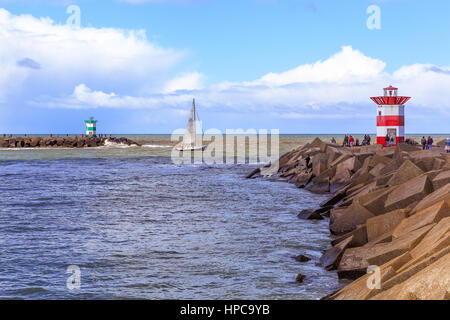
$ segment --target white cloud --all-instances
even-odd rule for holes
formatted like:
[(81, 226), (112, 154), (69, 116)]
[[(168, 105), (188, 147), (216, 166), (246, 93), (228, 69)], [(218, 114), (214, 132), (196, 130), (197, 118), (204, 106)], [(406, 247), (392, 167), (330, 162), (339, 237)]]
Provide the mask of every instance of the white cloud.
[(279, 74), (271, 73), (254, 82), (258, 84), (263, 84), (271, 86), (278, 86), (295, 83), (332, 83), (336, 84), (362, 82), (366, 82), (381, 74), (386, 65), (383, 61), (365, 56), (365, 55), (349, 46), (344, 46), (341, 51), (324, 61), (319, 61), (313, 64), (301, 65), (294, 69)]
[(161, 79), (169, 79), (170, 75), (169, 70), (185, 56), (186, 52), (163, 48), (148, 41), (144, 30), (131, 31), (109, 28), (83, 28), (76, 30), (72, 29), (68, 26), (55, 24), (50, 18), (36, 18), (30, 15), (13, 15), (4, 9), (0, 9), (0, 71), (0, 99), (4, 100), (7, 94), (20, 93), (50, 95), (59, 95), (70, 92), (78, 84), (87, 82), (89, 86), (104, 90), (115, 88), (123, 94), (128, 93), (135, 94), (141, 90), (152, 91), (161, 91)]
[(175, 92), (181, 90), (198, 90), (203, 88), (203, 82), (204, 78), (203, 74), (196, 72), (189, 73), (185, 73), (178, 76), (174, 78), (169, 80), (165, 85), (162, 91), (165, 93)]

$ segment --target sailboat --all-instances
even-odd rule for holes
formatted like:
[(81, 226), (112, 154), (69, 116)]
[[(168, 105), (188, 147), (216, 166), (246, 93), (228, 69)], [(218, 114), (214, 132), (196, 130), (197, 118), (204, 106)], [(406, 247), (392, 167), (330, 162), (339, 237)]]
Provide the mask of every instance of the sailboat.
[(196, 125), (198, 116), (196, 112), (195, 99), (193, 99), (190, 115), (186, 128), (182, 143), (176, 146), (175, 145), (175, 149), (179, 151), (185, 151), (204, 150), (206, 147), (206, 145), (201, 145), (201, 138), (198, 142), (196, 131)]

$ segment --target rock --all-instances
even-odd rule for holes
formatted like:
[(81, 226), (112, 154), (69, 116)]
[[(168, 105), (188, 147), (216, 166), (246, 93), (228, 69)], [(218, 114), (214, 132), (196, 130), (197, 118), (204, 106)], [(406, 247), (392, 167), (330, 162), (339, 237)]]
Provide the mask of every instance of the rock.
[(402, 220), (406, 218), (408, 210), (403, 209), (399, 209), (387, 213), (370, 218), (366, 221), (368, 242), (369, 241), (373, 240), (389, 231), (394, 229)]
[(2, 139), (4, 140), (0, 140), (0, 147), (5, 148), (9, 147), (9, 142), (10, 141), (6, 140)]
[(410, 180), (424, 173), (424, 172), (413, 163), (409, 160), (405, 160), (403, 163), (396, 172), (392, 175), (391, 179), (386, 183), (391, 186), (398, 185), (405, 183), (409, 180)]
[(371, 192), (359, 197), (358, 199), (362, 206), (363, 206), (376, 215), (382, 214), (391, 210), (385, 210), (385, 203), (388, 197), (395, 187), (390, 187), (386, 188), (381, 188)]
[[(432, 247), (437, 243), (438, 243), (440, 239), (449, 235), (450, 229), (450, 216), (442, 219), (439, 223), (429, 225), (420, 229), (429, 228), (429, 226), (433, 226), (433, 227), (423, 240), (414, 248), (410, 252), (414, 258), (424, 255), (427, 251), (428, 253)], [(444, 246), (449, 244), (445, 243), (444, 242)], [(410, 233), (417, 232), (414, 231)]]
[(350, 248), (345, 251), (339, 264), (338, 271), (339, 278), (350, 279), (355, 279), (365, 274), (366, 269), (370, 265), (375, 265), (380, 266), (389, 261), (411, 250), (417, 243), (421, 241), (426, 234), (432, 227), (432, 225), (430, 225), (414, 231), (411, 233), (403, 237), (391, 242), (374, 244), (369, 242), (362, 247)]
[(257, 169), (254, 169), (251, 173), (246, 176), (247, 179), (249, 179), (253, 177), (255, 175), (260, 173), (260, 168), (255, 168)]
[(307, 262), (311, 260), (312, 259), (302, 254), (301, 254), (295, 257), (295, 259), (296, 261), (301, 262)]
[(327, 170), (328, 168), (328, 155), (324, 153), (319, 153), (312, 158), (312, 161), (313, 175), (317, 177), (318, 176), (323, 172)]
[(312, 220), (323, 220), (323, 217), (318, 213), (311, 209), (305, 209), (300, 212), (297, 217), (301, 219)]
[(412, 211), (417, 213), (417, 211), (425, 208), (432, 205), (433, 204), (442, 200), (445, 200), (448, 204), (450, 201), (450, 183), (442, 187), (420, 200), (420, 202), (415, 206), (414, 207)]
[(330, 189), (329, 179), (327, 178), (320, 182), (316, 182), (318, 183), (311, 182), (307, 185), (306, 185), (305, 189), (309, 190), (310, 192), (320, 194), (327, 193), (331, 190)]
[(442, 218), (450, 216), (450, 207), (445, 201), (441, 201), (433, 205), (420, 210), (416, 213), (401, 221), (398, 226), (394, 230), (392, 234), (394, 238), (400, 237), (426, 225), (433, 223), (438, 223)]
[(328, 200), (321, 203), (320, 206), (324, 207), (329, 206), (333, 206), (340, 202), (346, 195), (346, 193), (344, 192), (337, 192), (339, 193), (335, 193), (332, 198)]
[(448, 299), (448, 292), (450, 292), (450, 276), (448, 272), (450, 269), (450, 254), (447, 254), (411, 277), (405, 281), (395, 286), (376, 295), (371, 299), (378, 300), (441, 300), (447, 297)]
[(350, 158), (345, 160), (338, 164), (336, 170), (336, 174), (339, 174), (339, 172), (344, 170), (348, 170), (353, 173), (352, 174), (359, 170), (360, 169), (362, 165), (358, 158), (353, 156), (353, 157)]
[(370, 158), (370, 161), (368, 165), (370, 168), (374, 168), (376, 166), (381, 163), (381, 164), (386, 165), (391, 162), (391, 161), (392, 160), (387, 157), (380, 155), (380, 153), (384, 150), (379, 150), (374, 156)]
[(329, 216), (329, 213), (332, 208), (333, 210), (333, 206), (326, 206), (322, 207), (318, 209), (314, 210), (314, 213), (321, 214), (323, 216)]
[(351, 236), (353, 236), (353, 240), (349, 243), (348, 248), (350, 248), (362, 246), (368, 242), (366, 225), (360, 225), (356, 227), (356, 229), (335, 239), (335, 240), (331, 241), (331, 245), (334, 246)]
[(433, 186), (434, 190), (436, 190), (450, 183), (450, 170), (445, 170), (437, 175), (432, 181)]
[(336, 171), (336, 175), (331, 179), (330, 183), (333, 185), (342, 185), (350, 181), (352, 174), (350, 170), (346, 169), (341, 169), (340, 171)]
[(397, 209), (405, 208), (410, 203), (423, 198), (434, 190), (431, 183), (426, 175), (421, 175), (402, 184), (396, 187), (388, 196), (386, 200), (385, 207), (386, 211), (391, 211)]
[(289, 182), (293, 183), (299, 188), (303, 188), (311, 181), (312, 177), (313, 177), (312, 172), (305, 172), (298, 174), (291, 179), (290, 178)]
[[(364, 273), (363, 275), (348, 285), (334, 293), (329, 295), (328, 299), (333, 300), (364, 300), (374, 296), (382, 290), (380, 290), (369, 288), (367, 284), (371, 277), (373, 273)], [(411, 257), (406, 253), (396, 258), (381, 266), (380, 267), (380, 272), (381, 274), (380, 281), (382, 285), (391, 278), (395, 274), (395, 270), (409, 260)]]
[(343, 153), (337, 158), (329, 164), (330, 167), (334, 167), (338, 165), (340, 163), (352, 157), (352, 154), (350, 153)]
[(427, 257), (419, 259), (412, 259), (396, 270), (392, 276), (381, 283), (383, 291), (391, 288), (405, 281), (415, 274), (432, 264), (444, 256), (450, 253), (450, 247), (447, 247)]
[(374, 167), (374, 168), (369, 171), (370, 174), (375, 177), (381, 175), (381, 171), (388, 165), (382, 164), (384, 163), (380, 163), (378, 164)]
[(379, 266), (396, 257), (414, 248), (425, 236), (431, 229), (434, 225), (432, 224), (413, 231), (407, 234), (402, 237), (395, 239), (394, 238), (392, 242), (379, 244), (373, 246), (376, 250), (370, 254), (367, 258), (368, 263), (371, 265), (377, 265)]
[(351, 236), (346, 239), (342, 241), (324, 253), (320, 259), (320, 264), (328, 270), (332, 270), (334, 269), (338, 266), (342, 256), (347, 247), (351, 242), (353, 240), (353, 236)]
[(302, 283), (306, 277), (305, 275), (299, 273), (296, 277), (295, 281), (298, 283)]
[(348, 232), (353, 231), (357, 226), (361, 224), (365, 224), (368, 218), (374, 217), (374, 214), (362, 206), (358, 203), (354, 202), (352, 205), (347, 208), (340, 214), (333, 221), (330, 226), (330, 230), (333, 234), (337, 235), (341, 235)]

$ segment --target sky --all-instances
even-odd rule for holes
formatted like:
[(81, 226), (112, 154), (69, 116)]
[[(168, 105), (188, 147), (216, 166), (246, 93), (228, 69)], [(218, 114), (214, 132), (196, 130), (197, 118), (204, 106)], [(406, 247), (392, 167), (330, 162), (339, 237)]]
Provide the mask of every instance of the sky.
[(0, 0), (0, 134), (84, 133), (84, 121), (93, 115), (98, 121), (98, 133), (126, 134), (169, 133), (185, 127), (192, 99), (196, 99), (198, 113), (204, 129), (279, 129), (281, 133), (325, 134), (342, 133), (376, 133), (376, 106), (369, 97), (383, 94), (381, 89), (391, 84), (399, 88), (399, 94), (412, 97), (406, 106), (406, 133), (450, 134), (450, 18), (450, 1), (446, 0), (220, 0), (33, 0)]

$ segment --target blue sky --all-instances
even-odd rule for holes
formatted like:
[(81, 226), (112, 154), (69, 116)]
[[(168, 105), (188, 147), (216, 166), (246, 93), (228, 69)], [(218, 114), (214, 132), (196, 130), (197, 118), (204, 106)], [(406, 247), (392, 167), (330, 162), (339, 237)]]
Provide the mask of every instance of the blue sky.
[[(99, 119), (99, 133), (169, 133), (184, 126), (192, 97), (196, 97), (204, 128), (244, 128), (277, 128), (283, 133), (375, 133), (375, 106), (368, 96), (380, 94), (382, 87), (392, 84), (400, 88), (400, 94), (413, 96), (406, 109), (406, 133), (449, 133), (450, 42), (448, 38), (450, 2), (445, 0), (418, 1), (414, 0), (349, 0), (343, 1), (321, 0), (243, 0), (239, 1), (191, 0), (140, 0), (66, 1), (60, 0), (16, 1), (0, 0), (0, 67), (4, 70), (0, 76), (0, 133), (82, 133), (83, 120), (92, 115)], [(81, 13), (81, 29), (66, 27), (67, 7), (72, 4), (79, 6)], [(381, 30), (370, 30), (365, 23), (370, 15), (366, 11), (370, 5), (379, 6), (381, 15)]]

